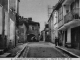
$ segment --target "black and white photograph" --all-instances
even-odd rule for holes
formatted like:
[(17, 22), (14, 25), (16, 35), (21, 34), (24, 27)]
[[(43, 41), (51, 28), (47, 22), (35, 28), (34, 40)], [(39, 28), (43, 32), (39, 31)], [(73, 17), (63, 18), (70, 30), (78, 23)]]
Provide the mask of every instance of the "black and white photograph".
[[(29, 60), (24, 58), (57, 58), (55, 59), (47, 59), (50, 60), (64, 60), (66, 59), (56, 59), (59, 58), (68, 58), (67, 60), (72, 60), (72, 58), (80, 58), (80, 0), (0, 0), (0, 60)], [(23, 59), (18, 59), (18, 58), (22, 58)], [(35, 59), (31, 59), (34, 60), (36, 60)], [(11, 59), (6, 59), (9, 58)], [(46, 59), (41, 59), (44, 60)], [(3, 58), (5, 59), (2, 59)], [(36, 59), (37, 60), (39, 59)]]

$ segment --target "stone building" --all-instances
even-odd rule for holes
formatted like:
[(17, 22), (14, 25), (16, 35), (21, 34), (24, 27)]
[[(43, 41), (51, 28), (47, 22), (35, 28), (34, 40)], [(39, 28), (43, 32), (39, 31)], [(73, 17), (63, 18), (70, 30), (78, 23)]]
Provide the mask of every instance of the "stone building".
[[(1, 33), (0, 34), (1, 34), (1, 37), (0, 38), (2, 38), (2, 40), (0, 44), (0, 48), (2, 48), (2, 49), (6, 49), (6, 48), (12, 48), (12, 47), (15, 47), (16, 44), (15, 42), (16, 42), (15, 36), (16, 34), (15, 34), (15, 31), (16, 29), (15, 30), (16, 26), (15, 25), (16, 25), (16, 14), (17, 14), (18, 10), (17, 8), (19, 7), (19, 5), (17, 5), (18, 4), (17, 2), (20, 2), (19, 0), (0, 0), (0, 13), (3, 13), (1, 14), (0, 21), (2, 22), (0, 23), (1, 25), (0, 25), (1, 26), (0, 28), (1, 28), (1, 31), (0, 31)], [(3, 43), (1, 44), (1, 43)], [(2, 24), (1, 23), (2, 23)]]
[[(54, 14), (55, 11), (58, 13), (58, 22), (56, 23), (57, 25), (58, 34), (59, 42), (62, 46), (67, 47), (71, 47), (76, 49), (80, 49), (80, 40), (79, 42), (80, 38), (80, 9), (79, 11), (80, 7), (80, 0), (59, 0), (57, 4), (55, 6), (52, 13)], [(53, 23), (55, 23), (56, 19), (52, 19), (54, 20)], [(56, 29), (57, 28), (54, 28), (54, 32)], [(52, 14), (50, 17), (51, 19)], [(53, 25), (54, 27), (56, 26), (54, 25)], [(54, 16), (56, 15), (52, 15)]]
[(32, 21), (32, 18), (28, 18), (28, 28), (29, 26), (28, 30), (28, 34), (27, 32), (28, 40), (31, 40), (29, 38), (32, 38), (30, 37), (35, 36), (37, 41), (38, 39), (39, 41), (40, 30), (39, 32), (40, 26), (41, 25), (37, 22)]
[(45, 42), (51, 42), (51, 39), (49, 31), (49, 24), (46, 23), (45, 26), (44, 30), (45, 36)]
[(45, 41), (45, 30), (42, 30), (40, 36), (40, 41), (46, 42)]
[(49, 31), (51, 38), (51, 42), (54, 43), (55, 43), (55, 37), (58, 37), (58, 12), (55, 8), (55, 5), (53, 9), (53, 10), (50, 16), (48, 21), (49, 27)]
[(18, 32), (17, 33), (17, 37), (18, 43), (26, 43), (27, 41), (27, 33), (28, 25), (27, 18), (21, 18), (19, 21)]
[[(58, 20), (64, 23), (61, 24), (61, 27), (59, 27), (59, 31), (63, 34), (61, 34), (63, 39), (63, 45), (69, 47), (75, 48), (76, 49), (80, 49), (80, 9), (79, 11), (80, 7), (80, 0), (65, 0), (62, 4), (62, 5), (59, 9), (60, 13), (63, 13), (62, 14), (62, 20)], [(62, 11), (63, 12), (61, 12), (61, 11)], [(59, 14), (59, 16), (60, 16), (60, 15)]]

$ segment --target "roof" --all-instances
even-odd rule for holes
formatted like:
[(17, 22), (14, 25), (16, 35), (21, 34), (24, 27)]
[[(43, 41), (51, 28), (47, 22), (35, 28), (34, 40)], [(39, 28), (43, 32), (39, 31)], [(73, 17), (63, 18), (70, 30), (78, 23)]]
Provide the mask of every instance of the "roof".
[(39, 22), (29, 21), (28, 20), (28, 24), (31, 25), (37, 25), (37, 23), (39, 27), (40, 26)]

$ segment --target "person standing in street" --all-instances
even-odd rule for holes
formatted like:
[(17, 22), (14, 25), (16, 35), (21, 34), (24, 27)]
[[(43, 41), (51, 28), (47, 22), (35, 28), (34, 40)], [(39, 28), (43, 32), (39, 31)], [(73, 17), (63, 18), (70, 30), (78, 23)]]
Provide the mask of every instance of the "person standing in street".
[(55, 37), (55, 46), (58, 46), (59, 42), (59, 41), (58, 37)]

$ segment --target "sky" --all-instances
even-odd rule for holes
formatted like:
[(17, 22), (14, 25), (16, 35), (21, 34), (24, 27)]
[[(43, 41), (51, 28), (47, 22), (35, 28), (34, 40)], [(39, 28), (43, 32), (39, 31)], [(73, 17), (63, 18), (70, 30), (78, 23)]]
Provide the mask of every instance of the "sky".
[(32, 17), (32, 20), (36, 22), (39, 22), (40, 24), (40, 31), (44, 29), (45, 22), (47, 22), (49, 18), (48, 17), (48, 4), (50, 7), (55, 6), (55, 4), (59, 1), (57, 0), (20, 0), (20, 4), (19, 8), (20, 12), (19, 10), (20, 15), (24, 17), (25, 18)]

